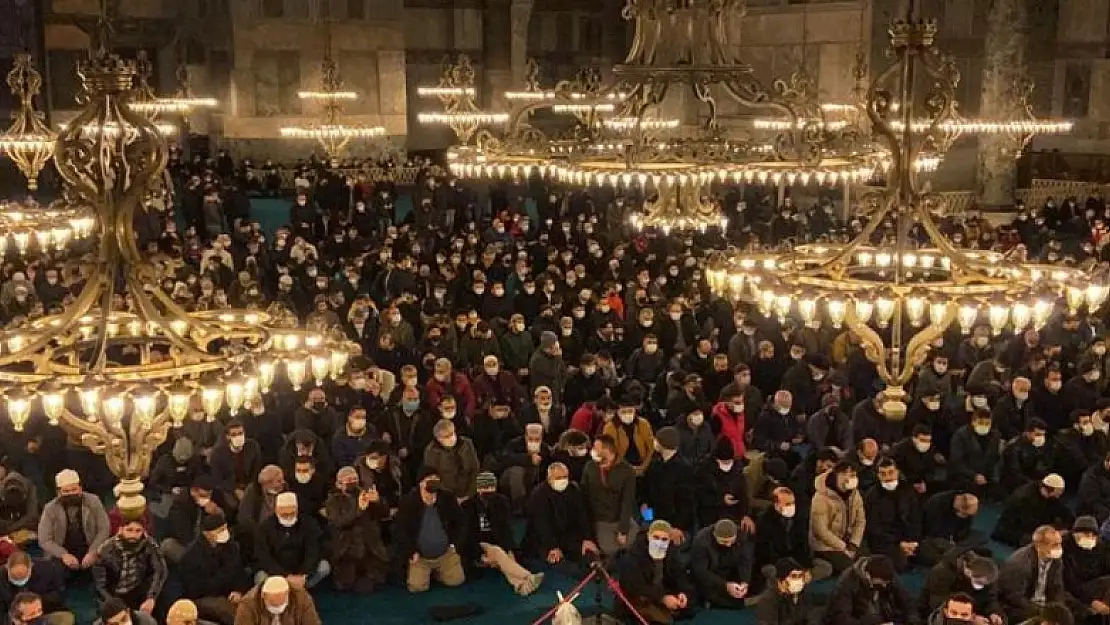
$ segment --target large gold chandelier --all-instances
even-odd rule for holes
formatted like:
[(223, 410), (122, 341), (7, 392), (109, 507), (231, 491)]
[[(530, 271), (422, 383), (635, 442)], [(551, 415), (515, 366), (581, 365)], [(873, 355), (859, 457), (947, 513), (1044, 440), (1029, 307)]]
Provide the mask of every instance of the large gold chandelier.
[[(645, 199), (631, 225), (664, 230), (704, 229), (725, 224), (709, 190), (715, 182), (842, 184), (870, 179), (886, 156), (862, 136), (806, 122), (820, 113), (813, 86), (800, 74), (767, 87), (754, 77), (752, 69), (728, 53), (727, 24), (745, 9), (744, 0), (686, 0), (679, 2), (628, 0), (622, 15), (635, 24), (635, 36), (625, 61), (613, 68), (615, 80), (605, 85), (596, 70), (585, 69), (576, 80), (562, 82), (547, 90), (532, 83), (524, 91), (506, 94), (514, 104), (501, 133), (493, 134), (475, 110), (470, 113), (476, 126), (451, 154), (453, 171), (460, 176), (526, 177), (537, 174), (563, 183), (577, 185), (611, 185), (621, 192), (631, 191)], [(768, 139), (749, 131), (724, 128), (717, 122), (719, 97), (731, 98), (743, 107), (796, 120)], [(702, 106), (697, 124), (681, 125), (662, 115), (665, 100), (680, 89), (689, 89)], [(532, 113), (544, 109), (577, 115), (580, 122), (567, 132), (549, 135), (532, 123)]]
[[(956, 72), (935, 47), (937, 21), (917, 19), (915, 3), (911, 0), (906, 17), (890, 25), (890, 52), (895, 61), (868, 85), (865, 112), (873, 129), (888, 146), (892, 161), (887, 187), (864, 198), (865, 209), (871, 212), (867, 226), (847, 245), (803, 245), (782, 253), (719, 253), (713, 258), (706, 278), (717, 293), (754, 302), (765, 315), (781, 319), (796, 315), (807, 323), (826, 322), (837, 328), (844, 326), (854, 334), (887, 387), (884, 397), (886, 418), (898, 419), (905, 415), (904, 390), (936, 339), (955, 323), (966, 335), (976, 323), (987, 322), (995, 334), (1042, 327), (1060, 304), (1072, 311), (1098, 309), (1110, 293), (1107, 278), (1073, 266), (1029, 263), (997, 253), (959, 248), (942, 234), (932, 216), (944, 209), (942, 196), (922, 191), (913, 163), (920, 153), (932, 149), (949, 130), (955, 105)], [(870, 244), (884, 221), (895, 224), (888, 243), (878, 246)], [(909, 235), (916, 224), (928, 239), (924, 245), (912, 244)]]
[[(295, 317), (283, 309), (186, 311), (161, 289), (160, 267), (138, 250), (133, 224), (137, 210), (143, 210), (143, 197), (163, 172), (169, 148), (154, 123), (128, 106), (137, 66), (109, 52), (103, 37), (94, 57), (80, 66), (86, 89), (85, 108), (58, 137), (55, 160), (72, 202), (96, 207), (99, 244), (95, 257), (87, 262), (84, 287), (63, 313), (37, 318), (0, 334), (0, 376), (7, 415), (16, 430), (22, 430), (33, 416), (63, 427), (73, 440), (105, 456), (109, 468), (119, 479), (120, 508), (133, 510), (142, 507), (142, 481), (154, 450), (166, 437), (169, 426), (180, 426), (191, 411), (201, 408), (210, 421), (225, 410), (233, 414), (245, 407), (261, 406), (261, 394), (268, 391), (278, 377), (296, 389), (313, 378), (317, 384), (339, 373), (356, 347), (342, 339), (297, 328)], [(92, 132), (88, 129), (110, 127), (129, 128), (129, 133)]]
[(328, 156), (339, 156), (344, 153), (352, 140), (384, 137), (387, 133), (386, 128), (379, 126), (369, 127), (341, 122), (344, 102), (358, 100), (357, 92), (345, 89), (337, 64), (332, 54), (332, 43), (331, 22), (327, 1), (323, 5), (323, 18), (325, 49), (321, 69), (321, 81), (319, 90), (302, 90), (298, 92), (298, 98), (304, 101), (318, 102), (322, 109), (322, 121), (316, 124), (306, 125), (293, 125), (281, 127), (279, 132), (283, 138), (318, 141)]

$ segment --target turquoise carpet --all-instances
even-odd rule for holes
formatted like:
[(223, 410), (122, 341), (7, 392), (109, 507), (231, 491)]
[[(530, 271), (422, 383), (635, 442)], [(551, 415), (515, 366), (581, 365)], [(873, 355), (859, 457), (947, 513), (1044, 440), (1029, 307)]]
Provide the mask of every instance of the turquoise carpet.
[[(499, 574), (491, 573), (455, 589), (433, 586), (431, 591), (422, 595), (413, 595), (398, 587), (391, 587), (369, 596), (340, 595), (326, 588), (313, 591), (322, 620), (328, 625), (355, 625), (371, 621), (377, 625), (396, 625), (433, 622), (427, 611), (432, 606), (471, 603), (482, 606), (484, 613), (458, 622), (479, 625), (529, 625), (557, 601), (556, 591), (567, 592), (576, 582), (553, 572), (546, 571), (547, 576), (542, 588), (530, 597), (522, 598), (515, 595)], [(755, 622), (753, 609), (738, 612), (720, 611), (703, 611), (691, 622), (700, 625), (749, 625)], [(77, 613), (78, 623), (90, 623), (93, 619), (94, 610), (91, 587), (73, 588), (66, 594), (69, 604)], [(974, 525), (977, 530), (989, 534), (997, 522), (999, 507), (995, 505), (982, 507)], [(916, 596), (923, 584), (925, 571), (920, 568), (902, 576), (907, 588)], [(590, 586), (576, 603), (581, 609), (594, 603), (594, 586)], [(1012, 550), (991, 542), (996, 558), (1004, 559)], [(815, 584), (815, 591), (826, 593), (831, 590), (832, 580)], [(612, 597), (606, 592), (604, 598), (605, 605), (611, 605)], [(176, 592), (173, 587), (166, 592)]]

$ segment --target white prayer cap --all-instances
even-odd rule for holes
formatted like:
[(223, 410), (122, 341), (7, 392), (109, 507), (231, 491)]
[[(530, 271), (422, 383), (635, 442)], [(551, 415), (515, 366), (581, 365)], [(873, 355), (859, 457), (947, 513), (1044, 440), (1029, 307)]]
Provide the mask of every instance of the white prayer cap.
[(262, 586), (262, 592), (265, 594), (275, 594), (289, 591), (289, 585), (284, 576), (275, 575), (267, 578)]
[(56, 474), (55, 481), (57, 489), (80, 484), (80, 477), (78, 473), (71, 469), (66, 469)]
[(276, 497), (275, 506), (296, 506), (298, 505), (296, 493), (286, 491), (281, 493)]

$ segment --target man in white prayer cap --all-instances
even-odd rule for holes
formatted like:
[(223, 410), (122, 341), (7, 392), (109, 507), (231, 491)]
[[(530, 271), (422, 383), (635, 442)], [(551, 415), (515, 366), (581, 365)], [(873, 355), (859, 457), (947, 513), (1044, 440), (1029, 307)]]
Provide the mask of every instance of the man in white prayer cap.
[(245, 595), (239, 605), (235, 621), (236, 625), (321, 625), (321, 621), (311, 597), (306, 590), (290, 584), (286, 577), (272, 576)]
[(56, 475), (57, 496), (45, 505), (38, 525), (38, 538), (40, 546), (47, 555), (59, 559), (71, 571), (89, 569), (96, 560), (97, 551), (110, 535), (110, 524), (108, 516), (99, 498), (82, 490), (80, 477), (76, 471), (67, 468)]
[(300, 514), (296, 493), (284, 492), (276, 497), (275, 514), (259, 524), (256, 559), (258, 567), (255, 583), (261, 583), (273, 575), (287, 578), (288, 582), (298, 588), (313, 587), (329, 575), (331, 570), (330, 565), (323, 557), (321, 528), (311, 514)]

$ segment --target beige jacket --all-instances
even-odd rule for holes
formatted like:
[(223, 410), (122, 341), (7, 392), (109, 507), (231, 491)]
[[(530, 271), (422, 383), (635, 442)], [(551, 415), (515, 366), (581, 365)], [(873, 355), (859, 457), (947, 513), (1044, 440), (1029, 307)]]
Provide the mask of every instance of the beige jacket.
[(863, 499), (858, 490), (852, 491), (846, 502), (837, 491), (828, 489), (826, 482), (829, 472), (818, 475), (815, 481), (815, 489), (810, 516), (809, 543), (812, 551), (840, 552), (845, 550), (849, 543), (857, 547), (863, 544), (866, 521)]

